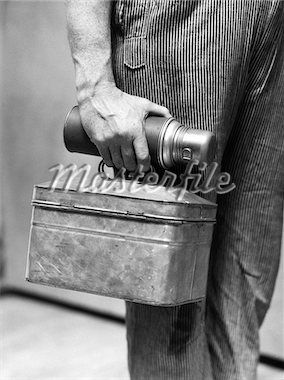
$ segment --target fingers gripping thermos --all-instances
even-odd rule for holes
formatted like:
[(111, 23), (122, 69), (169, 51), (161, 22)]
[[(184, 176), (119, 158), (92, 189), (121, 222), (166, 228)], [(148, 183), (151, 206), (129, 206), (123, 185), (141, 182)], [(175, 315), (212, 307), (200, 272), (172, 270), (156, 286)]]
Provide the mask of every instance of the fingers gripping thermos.
[[(157, 169), (161, 169), (172, 170), (176, 167), (186, 166), (189, 159), (196, 159), (200, 162), (205, 162), (209, 163), (214, 160), (216, 149), (216, 138), (214, 134), (208, 131), (192, 129), (181, 124), (175, 118), (169, 118), (150, 116), (146, 120), (145, 125), (145, 129), (152, 165)], [(74, 152), (100, 156), (98, 149), (90, 140), (83, 128), (80, 117), (78, 106), (74, 106), (68, 114), (65, 121), (64, 130), (64, 142), (66, 147), (70, 152)]]

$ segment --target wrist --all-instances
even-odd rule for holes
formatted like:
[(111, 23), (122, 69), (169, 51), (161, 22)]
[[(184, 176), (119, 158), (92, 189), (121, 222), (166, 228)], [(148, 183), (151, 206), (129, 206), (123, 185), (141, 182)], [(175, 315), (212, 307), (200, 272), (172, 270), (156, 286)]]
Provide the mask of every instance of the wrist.
[(85, 92), (81, 91), (80, 96), (81, 97), (77, 96), (80, 109), (84, 109), (86, 106), (86, 110), (91, 104), (91, 107), (96, 109), (98, 104), (105, 104), (111, 99), (115, 98), (119, 98), (122, 92), (121, 90), (117, 88), (115, 82), (108, 82), (104, 81), (98, 85), (93, 87), (89, 90)]
[(90, 100), (98, 97), (111, 96), (114, 92), (119, 91), (114, 81), (99, 81), (101, 82), (94, 83), (90, 82), (86, 82), (79, 87), (77, 87), (77, 100), (79, 105), (80, 105)]
[(111, 65), (110, 59), (106, 57), (101, 57), (100, 63), (98, 63), (94, 56), (91, 57), (87, 56), (81, 52), (81, 54), (73, 57), (75, 65), (75, 75), (76, 81), (77, 99), (79, 104), (85, 101), (86, 99), (94, 97), (103, 92), (109, 91), (115, 87), (116, 87)]

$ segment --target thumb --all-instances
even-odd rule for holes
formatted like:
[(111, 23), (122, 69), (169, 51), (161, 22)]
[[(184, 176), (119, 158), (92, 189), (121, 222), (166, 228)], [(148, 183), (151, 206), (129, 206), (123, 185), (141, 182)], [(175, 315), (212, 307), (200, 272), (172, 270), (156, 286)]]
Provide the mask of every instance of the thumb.
[(172, 117), (172, 116), (167, 108), (159, 105), (150, 101), (149, 102), (146, 107), (146, 111), (149, 113), (161, 116), (168, 118)]

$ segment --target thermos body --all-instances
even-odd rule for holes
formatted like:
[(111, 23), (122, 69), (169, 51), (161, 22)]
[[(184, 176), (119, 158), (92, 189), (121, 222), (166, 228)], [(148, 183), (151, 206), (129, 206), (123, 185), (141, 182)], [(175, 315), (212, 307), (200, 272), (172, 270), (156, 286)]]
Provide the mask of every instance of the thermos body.
[[(216, 153), (216, 139), (214, 134), (208, 131), (192, 129), (183, 125), (173, 118), (168, 118), (153, 116), (149, 116), (145, 122), (145, 130), (152, 164), (154, 168), (158, 169), (173, 170), (185, 166), (191, 158), (200, 161), (209, 163), (213, 161)], [(75, 152), (99, 156), (100, 155), (95, 145), (91, 142), (82, 125), (79, 112), (78, 106), (75, 106), (69, 113), (66, 118), (64, 128), (64, 142), (67, 149), (71, 152)]]

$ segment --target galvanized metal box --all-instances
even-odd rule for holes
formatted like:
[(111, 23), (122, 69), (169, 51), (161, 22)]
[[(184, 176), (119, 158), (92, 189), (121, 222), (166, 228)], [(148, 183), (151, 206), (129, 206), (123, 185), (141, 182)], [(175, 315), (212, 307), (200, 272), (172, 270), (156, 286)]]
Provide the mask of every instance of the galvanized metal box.
[(211, 240), (217, 206), (187, 191), (181, 201), (176, 199), (176, 195), (164, 187), (155, 192), (149, 192), (143, 188), (133, 194), (128, 188), (120, 194), (115, 186), (107, 192), (97, 193), (76, 191), (73, 187), (66, 192), (60, 187), (51, 192), (48, 184), (35, 186), (32, 203), (33, 207), (26, 277), (30, 282), (118, 298), (141, 303), (164, 306), (173, 306), (198, 300), (205, 296)]

